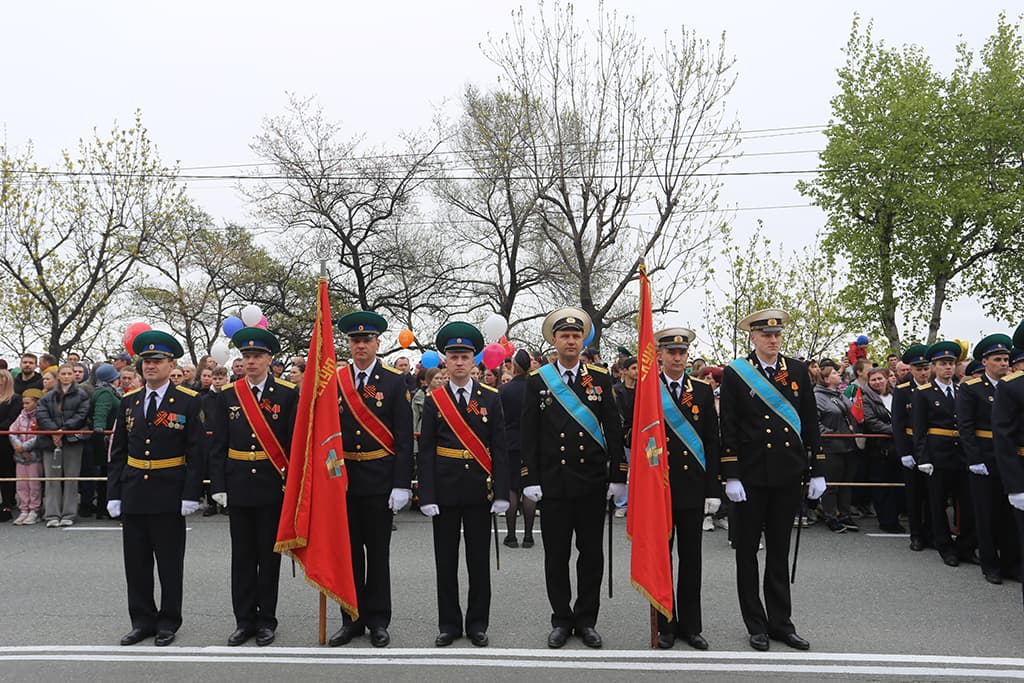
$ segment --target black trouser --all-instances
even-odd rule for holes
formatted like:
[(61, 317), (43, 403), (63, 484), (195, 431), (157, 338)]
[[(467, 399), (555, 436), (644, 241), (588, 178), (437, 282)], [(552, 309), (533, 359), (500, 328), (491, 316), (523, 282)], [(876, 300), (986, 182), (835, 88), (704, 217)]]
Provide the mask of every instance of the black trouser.
[[(94, 477), (98, 476), (94, 446), (95, 440), (92, 435), (81, 435), (83, 447), (80, 473), (80, 477)], [(80, 506), (87, 509), (95, 507), (94, 501), (97, 490), (97, 481), (78, 481), (78, 489), (80, 500)], [(106, 459), (105, 451), (102, 458)], [(105, 488), (105, 485), (98, 488)]]
[(672, 625), (658, 612), (658, 628), (661, 633), (672, 633), (682, 637), (700, 634), (702, 630), (701, 605), (702, 534), (703, 508), (672, 509), (673, 534), (669, 541), (670, 555), (673, 542), (677, 541), (677, 551), (678, 559), (676, 592), (673, 604), (673, 620)]
[(463, 631), (463, 617), (461, 609), (458, 575), (460, 532), (464, 535), (466, 548), (466, 563), (469, 585), (465, 622), (465, 633), (485, 633), (488, 627), (491, 595), (489, 557), (490, 545), (490, 502), (481, 504), (460, 506), (440, 505), (440, 513), (432, 518), (438, 606), (438, 626), (440, 632), (459, 636)]
[(982, 570), (985, 574), (1016, 575), (1020, 561), (1020, 552), (1012, 511), (1003, 488), (1001, 479), (994, 470), (987, 476), (969, 473), (968, 478), (975, 515), (977, 543)]
[[(7, 482), (0, 482), (0, 508), (15, 511), (17, 510), (16, 497), (16, 483), (12, 481)], [(6, 452), (0, 454), (0, 478), (14, 478), (16, 473), (16, 466), (13, 457), (13, 450), (8, 441), (6, 446), (2, 447)], [(9, 435), (0, 435), (5, 441), (9, 439)]]
[(231, 541), (231, 588), (233, 609), (237, 627), (248, 630), (266, 627), (272, 629), (277, 627), (276, 611), (281, 557), (274, 549), (281, 510), (281, 503), (260, 506), (231, 506), (229, 518)]
[[(899, 525), (899, 514), (902, 496), (898, 487), (890, 487), (880, 486), (873, 488), (873, 501), (879, 525), (891, 527)], [(898, 483), (902, 480), (901, 465), (897, 459), (887, 452), (883, 454), (874, 452), (866, 456), (868, 467), (868, 480), (873, 483)]]
[[(1017, 534), (1018, 547), (1024, 550), (1024, 511), (1013, 507), (1013, 519), (1015, 523)], [(1024, 580), (1024, 551), (1021, 554), (1021, 562), (1018, 568), (1018, 580)], [(1024, 583), (1022, 583), (1022, 605), (1024, 605)]]
[(931, 508), (929, 502), (929, 493), (928, 476), (915, 468), (911, 469), (903, 467), (903, 474), (905, 485), (908, 522), (911, 539), (919, 539), (924, 544), (929, 545), (933, 543), (932, 521)]
[[(742, 615), (749, 634), (767, 633), (775, 637), (796, 632), (791, 620), (791, 599), (789, 577), (788, 557), (793, 520), (800, 507), (804, 490), (798, 480), (791, 484), (771, 487), (745, 486), (747, 500), (734, 505), (737, 530), (734, 535), (737, 572), (737, 588)], [(763, 583), (765, 603), (761, 603), (759, 587), (759, 567), (757, 555), (762, 529), (765, 543), (765, 569)]]
[[(177, 631), (182, 621), (183, 571), (186, 531), (185, 519), (178, 512), (150, 515), (124, 514), (123, 519), (122, 540), (130, 619), (133, 627), (148, 631)], [(160, 582), (161, 604), (158, 612), (154, 598), (154, 557)]]
[[(976, 546), (975, 523), (966, 470), (936, 468), (928, 480), (928, 495), (931, 509), (933, 540), (934, 546), (942, 556), (953, 554), (964, 557), (972, 553)], [(946, 509), (950, 497), (953, 501), (954, 512), (958, 514), (959, 533), (955, 543), (952, 538)]]
[[(370, 628), (388, 628), (392, 613), (390, 574), (390, 543), (392, 532), (393, 513), (388, 506), (389, 494), (354, 495), (350, 492), (347, 498), (348, 520), (354, 579), (359, 611), (358, 624)], [(344, 624), (352, 623), (351, 617), (342, 610)]]
[[(828, 481), (846, 482), (865, 481), (857, 476), (861, 463), (863, 453), (857, 449), (847, 451), (831, 452), (827, 453), (823, 466), (823, 473)], [(853, 487), (847, 486), (829, 486), (821, 497), (820, 505), (827, 518), (834, 519), (850, 515), (853, 496)]]
[[(603, 489), (587, 495), (568, 499), (543, 499), (540, 504), (542, 511), (545, 580), (549, 601), (553, 611), (551, 618), (551, 625), (580, 629), (595, 626), (598, 617), (604, 560), (602, 543), (606, 505), (606, 496)], [(570, 609), (571, 591), (569, 568), (574, 533), (578, 554), (576, 569), (578, 594), (574, 605)]]

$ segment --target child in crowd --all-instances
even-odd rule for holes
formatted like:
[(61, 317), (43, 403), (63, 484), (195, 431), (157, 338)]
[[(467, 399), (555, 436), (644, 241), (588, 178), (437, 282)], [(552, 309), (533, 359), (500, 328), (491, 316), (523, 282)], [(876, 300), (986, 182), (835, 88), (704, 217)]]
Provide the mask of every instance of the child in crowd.
[(31, 388), (25, 390), (22, 396), (23, 409), (12, 425), (9, 437), (14, 449), (17, 483), (17, 495), (21, 513), (14, 521), (14, 525), (31, 525), (38, 523), (41, 504), (42, 481), (24, 481), (23, 478), (38, 478), (43, 476), (42, 449), (36, 434), (27, 433), (37, 429), (36, 414), (37, 404), (43, 393), (40, 389)]

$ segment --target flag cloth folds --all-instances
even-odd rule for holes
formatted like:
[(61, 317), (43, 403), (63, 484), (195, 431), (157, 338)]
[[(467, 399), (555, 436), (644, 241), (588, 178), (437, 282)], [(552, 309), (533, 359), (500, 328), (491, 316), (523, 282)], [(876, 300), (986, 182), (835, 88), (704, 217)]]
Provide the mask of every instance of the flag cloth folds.
[(326, 279), (319, 279), (317, 313), (307, 360), (307, 368), (301, 389), (290, 455), (284, 500), (274, 551), (291, 555), (303, 568), (309, 583), (338, 603), (354, 620), (359, 618), (349, 537), (346, 494), (349, 479), (344, 464), (338, 405), (338, 388), (331, 316)]
[(863, 423), (865, 418), (862, 389), (859, 386), (856, 390), (850, 411), (851, 415), (855, 420), (859, 424)]
[(671, 493), (668, 480), (668, 458), (660, 386), (653, 331), (650, 286), (645, 267), (640, 265), (641, 292), (639, 314), (638, 376), (635, 397), (628, 487), (629, 513), (627, 517), (627, 534), (632, 542), (631, 563), (631, 583), (666, 619), (672, 619), (673, 601), (673, 584), (669, 540), (671, 533)]

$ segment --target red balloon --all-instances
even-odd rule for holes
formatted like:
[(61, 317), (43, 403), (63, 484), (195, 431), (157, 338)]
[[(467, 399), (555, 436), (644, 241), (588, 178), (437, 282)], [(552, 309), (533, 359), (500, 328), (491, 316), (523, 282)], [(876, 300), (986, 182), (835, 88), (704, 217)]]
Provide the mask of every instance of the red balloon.
[(505, 354), (505, 358), (510, 358), (515, 354), (516, 348), (514, 344), (506, 339), (502, 344)]
[(124, 346), (129, 354), (133, 353), (132, 345), (134, 340), (141, 332), (148, 331), (152, 329), (149, 324), (140, 321), (130, 324), (125, 331), (123, 338)]

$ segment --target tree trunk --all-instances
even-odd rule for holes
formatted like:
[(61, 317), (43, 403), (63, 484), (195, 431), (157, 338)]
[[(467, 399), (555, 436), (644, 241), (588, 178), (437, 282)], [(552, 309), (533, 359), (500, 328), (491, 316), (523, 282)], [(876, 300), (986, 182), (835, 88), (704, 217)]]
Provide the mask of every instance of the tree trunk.
[(943, 273), (936, 276), (935, 281), (934, 294), (931, 318), (929, 324), (927, 343), (929, 345), (935, 343), (941, 323), (942, 312), (946, 296), (949, 274)]
[(898, 354), (902, 352), (899, 330), (896, 321), (897, 306), (894, 291), (894, 278), (892, 258), (892, 253), (894, 229), (892, 213), (885, 213), (880, 224), (881, 232), (879, 246), (879, 282), (881, 289), (881, 309), (880, 314), (883, 330), (888, 340), (890, 352)]

